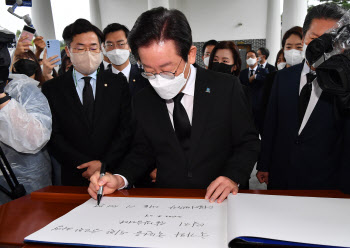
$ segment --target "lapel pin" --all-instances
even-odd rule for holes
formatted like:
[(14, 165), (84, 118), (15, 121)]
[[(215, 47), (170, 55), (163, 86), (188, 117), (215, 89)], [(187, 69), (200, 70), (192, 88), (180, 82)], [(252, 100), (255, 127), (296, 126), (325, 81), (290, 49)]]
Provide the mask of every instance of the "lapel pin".
[(210, 88), (207, 88), (205, 92), (208, 93), (210, 93)]
[(137, 80), (133, 79), (133, 83), (134, 82)]
[(106, 87), (109, 85), (105, 84), (103, 85)]

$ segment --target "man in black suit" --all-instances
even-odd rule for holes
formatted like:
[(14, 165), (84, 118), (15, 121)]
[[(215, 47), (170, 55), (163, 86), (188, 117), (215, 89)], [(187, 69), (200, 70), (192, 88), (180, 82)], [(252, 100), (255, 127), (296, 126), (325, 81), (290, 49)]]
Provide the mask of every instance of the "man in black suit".
[(258, 61), (258, 54), (256, 51), (252, 50), (246, 53), (246, 61), (248, 66), (249, 67), (241, 71), (239, 78), (242, 84), (246, 86), (250, 95), (252, 110), (253, 108), (253, 113), (255, 125), (258, 131), (261, 132), (262, 128), (261, 107), (261, 101), (263, 86), (267, 73), (267, 69), (261, 67)]
[[(268, 189), (342, 189), (350, 194), (350, 185), (348, 177), (350, 170), (350, 120), (348, 114), (340, 115), (334, 110), (335, 96), (322, 91), (318, 84), (318, 79), (306, 61), (300, 64), (282, 70), (277, 73), (273, 86), (265, 119), (264, 132), (262, 138), (262, 151), (260, 160), (257, 167), (258, 171), (257, 176), (260, 182), (268, 183)], [(345, 12), (335, 4), (324, 4), (313, 7), (307, 14), (303, 27), (303, 41), (307, 46), (312, 40), (317, 38), (335, 25)]]
[(244, 93), (238, 79), (231, 75), (216, 72), (193, 66), (196, 56), (196, 47), (192, 45), (191, 29), (184, 14), (175, 9), (170, 10), (160, 7), (145, 12), (139, 17), (129, 35), (128, 42), (135, 57), (140, 60), (144, 67), (143, 76), (149, 79), (151, 85), (140, 92), (134, 99), (133, 105), (137, 128), (131, 151), (118, 169), (113, 171), (116, 175), (109, 174), (99, 179), (99, 172), (95, 173), (90, 179), (89, 193), (96, 199), (96, 193), (100, 185), (104, 185), (104, 195), (113, 192), (117, 189), (130, 185), (147, 172), (148, 168), (156, 162), (157, 170), (156, 186), (164, 188), (207, 188), (206, 199), (221, 202), (231, 193), (236, 194), (238, 190), (238, 184), (246, 182), (257, 158), (259, 150), (259, 140)]
[(276, 68), (272, 65), (267, 62), (269, 55), (270, 54), (268, 49), (263, 47), (262, 47), (257, 50), (258, 57), (259, 63), (259, 67), (267, 69), (266, 72), (267, 74), (272, 72), (276, 71)]
[(90, 177), (95, 171), (99, 171), (103, 161), (110, 168), (121, 161), (128, 149), (131, 141), (132, 132), (130, 123), (131, 117), (131, 99), (127, 82), (123, 77), (98, 69), (102, 61), (101, 42), (103, 37), (102, 32), (88, 21), (83, 19), (78, 19), (64, 29), (63, 35), (66, 45), (66, 51), (72, 62), (73, 66), (66, 73), (47, 82), (43, 86), (42, 90), (49, 102), (52, 113), (53, 123), (53, 128), (49, 147), (52, 155), (62, 165), (62, 185), (87, 185)]
[(108, 70), (115, 74), (123, 73), (121, 75), (126, 77), (129, 84), (130, 93), (133, 96), (139, 91), (149, 84), (148, 80), (141, 75), (142, 71), (137, 64), (131, 64), (129, 60), (130, 51), (131, 51), (127, 41), (129, 31), (127, 27), (118, 23), (111, 23), (103, 30), (104, 40), (103, 46), (104, 50), (104, 55), (103, 66), (105, 70)]

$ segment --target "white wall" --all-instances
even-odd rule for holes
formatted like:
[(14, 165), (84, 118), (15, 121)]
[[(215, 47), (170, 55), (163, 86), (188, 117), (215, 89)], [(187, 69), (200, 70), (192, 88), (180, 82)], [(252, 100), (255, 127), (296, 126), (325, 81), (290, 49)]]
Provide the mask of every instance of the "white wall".
[[(185, 0), (169, 0), (169, 7), (178, 9), (184, 13), (188, 20), (192, 29), (193, 42), (202, 42), (210, 39), (223, 40), (258, 39), (266, 39), (267, 0)], [(102, 28), (106, 27), (109, 23), (118, 22), (125, 25), (131, 30), (136, 20), (141, 13), (148, 10), (148, 0), (100, 0), (100, 7), (102, 23)], [(242, 23), (242, 26), (238, 26), (238, 23)]]
[[(267, 0), (196, 0), (192, 1), (186, 0), (178, 0), (181, 4), (179, 8), (185, 15), (187, 17), (192, 29), (193, 41), (196, 42), (202, 42), (210, 39), (223, 40), (259, 39), (266, 39)], [(242, 26), (238, 26), (239, 22), (243, 24)]]
[(144, 12), (148, 10), (148, 0), (100, 0), (101, 21), (102, 27), (102, 31), (108, 24), (116, 22), (122, 24), (126, 26), (131, 30), (137, 18)]

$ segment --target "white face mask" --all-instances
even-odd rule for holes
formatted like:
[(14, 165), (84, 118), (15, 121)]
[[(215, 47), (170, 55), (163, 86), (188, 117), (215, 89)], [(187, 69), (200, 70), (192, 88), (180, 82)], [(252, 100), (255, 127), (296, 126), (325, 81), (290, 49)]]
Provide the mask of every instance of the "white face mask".
[(287, 63), (285, 62), (281, 62), (278, 64), (277, 65), (278, 70), (282, 70), (284, 67), (285, 69), (285, 67)]
[(209, 64), (209, 62), (210, 56), (206, 57), (205, 57), (203, 61), (204, 61), (204, 64), (207, 68)]
[(103, 56), (101, 52), (100, 53), (96, 53), (88, 51), (84, 53), (80, 54), (78, 53), (74, 53), (70, 51), (70, 59), (73, 65), (76, 70), (84, 75), (89, 75), (95, 71), (96, 71), (98, 67), (99, 67), (103, 59)]
[(185, 79), (184, 74), (185, 69), (187, 65), (187, 63), (186, 62), (183, 72), (179, 75), (177, 76), (173, 79), (168, 79), (164, 78), (157, 74), (155, 79), (149, 79), (150, 84), (161, 98), (167, 100), (174, 98), (180, 91), (186, 83), (187, 79)]
[(246, 64), (247, 62), (248, 66), (252, 66), (256, 64), (257, 60), (258, 59), (254, 58), (256, 59), (250, 58), (246, 60)]
[(302, 51), (294, 49), (290, 49), (292, 50), (284, 50), (284, 56), (286, 60), (286, 63), (292, 66), (297, 64), (301, 63), (304, 58), (303, 53)]
[(101, 48), (103, 55), (107, 57), (107, 53), (103, 45), (102, 44)]
[(116, 49), (106, 52), (106, 56), (108, 57), (112, 64), (117, 65), (121, 65), (123, 64), (129, 59), (130, 51), (125, 49)]

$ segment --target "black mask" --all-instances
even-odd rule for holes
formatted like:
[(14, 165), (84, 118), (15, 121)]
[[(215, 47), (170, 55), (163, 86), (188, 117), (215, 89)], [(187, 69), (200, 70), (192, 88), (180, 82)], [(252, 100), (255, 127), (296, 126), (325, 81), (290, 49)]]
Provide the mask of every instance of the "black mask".
[(231, 70), (234, 65), (229, 65), (224, 63), (214, 62), (213, 62), (212, 66), (212, 70), (215, 71), (225, 73), (232, 74)]
[(22, 74), (24, 74), (28, 76), (29, 77), (35, 74), (36, 70), (37, 70), (39, 65), (34, 61), (27, 59), (20, 59), (13, 65), (15, 69), (15, 73)]

